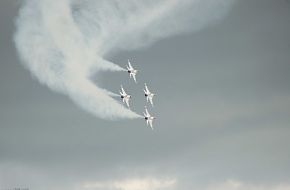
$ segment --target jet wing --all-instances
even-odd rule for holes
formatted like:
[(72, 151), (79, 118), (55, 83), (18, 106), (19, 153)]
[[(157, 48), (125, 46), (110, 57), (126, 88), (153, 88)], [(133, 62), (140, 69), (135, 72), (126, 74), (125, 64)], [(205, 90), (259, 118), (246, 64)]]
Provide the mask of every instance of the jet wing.
[[(150, 116), (150, 115), (146, 107), (145, 106), (145, 110), (146, 116)], [(147, 119), (147, 121), (148, 121), (148, 120)]]
[(150, 92), (145, 82), (145, 90), (148, 94)]
[(136, 75), (134, 74), (132, 74), (134, 80), (136, 84), (137, 83), (136, 79)]
[(153, 97), (151, 96), (150, 95), (149, 100), (152, 106), (154, 106), (153, 101)]
[(131, 69), (133, 69), (133, 68), (129, 60), (128, 61), (128, 67), (129, 71)]
[(121, 84), (121, 90), (123, 95), (127, 94), (126, 93)]
[(153, 125), (153, 120), (146, 120), (149, 121), (149, 124), (152, 130), (154, 130)]
[(129, 102), (129, 98), (126, 98), (125, 101), (127, 106), (130, 108)]

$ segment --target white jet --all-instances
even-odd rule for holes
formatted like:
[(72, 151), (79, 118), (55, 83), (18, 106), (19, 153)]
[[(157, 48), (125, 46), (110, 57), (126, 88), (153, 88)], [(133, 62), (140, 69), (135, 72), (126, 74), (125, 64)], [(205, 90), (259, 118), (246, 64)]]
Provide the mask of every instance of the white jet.
[(136, 83), (137, 83), (136, 79), (136, 75), (138, 71), (139, 70), (134, 69), (131, 64), (129, 60), (128, 59), (127, 71), (129, 74), (130, 78), (132, 78), (132, 76), (135, 82)]
[(128, 107), (129, 108), (130, 108), (129, 101), (131, 97), (131, 95), (128, 95), (123, 88), (121, 84), (121, 91), (119, 92), (123, 102), (124, 104), (125, 102)]
[(151, 116), (148, 111), (146, 105), (145, 108), (145, 112), (143, 112), (144, 118), (146, 121), (147, 127), (149, 124), (152, 130), (154, 129), (153, 126), (153, 119), (154, 121), (155, 117)]
[(145, 85), (144, 83), (145, 87), (144, 91), (147, 102), (150, 101), (150, 103), (153, 107), (153, 98), (155, 94), (150, 92), (146, 84), (145, 82)]

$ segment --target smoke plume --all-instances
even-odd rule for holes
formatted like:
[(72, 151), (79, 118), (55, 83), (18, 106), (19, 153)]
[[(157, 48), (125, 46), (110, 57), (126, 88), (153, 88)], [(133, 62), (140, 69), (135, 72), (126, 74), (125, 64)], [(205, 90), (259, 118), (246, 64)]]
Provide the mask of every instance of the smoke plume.
[(129, 50), (149, 45), (159, 39), (187, 31), (195, 31), (223, 16), (233, 2), (232, 0), (151, 0), (142, 1), (138, 0), (60, 0), (25, 0), (20, 10), (16, 24), (15, 43), (23, 64), (42, 84), (46, 85), (51, 89), (69, 96), (76, 104), (98, 117), (111, 119), (120, 118), (139, 118), (139, 115), (128, 109), (112, 98), (115, 94), (99, 87), (91, 81), (90, 77), (100, 71), (124, 71), (124, 69), (115, 64), (108, 61), (103, 58), (120, 49)]

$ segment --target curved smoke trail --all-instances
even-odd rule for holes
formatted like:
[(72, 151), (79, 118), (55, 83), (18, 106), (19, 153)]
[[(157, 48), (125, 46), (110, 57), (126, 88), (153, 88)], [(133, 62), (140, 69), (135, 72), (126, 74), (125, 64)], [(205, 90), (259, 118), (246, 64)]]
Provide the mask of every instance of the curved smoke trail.
[(160, 38), (186, 31), (200, 29), (210, 21), (215, 20), (223, 15), (231, 4), (232, 0), (151, 0), (142, 1), (138, 0), (97, 0), (25, 0), (19, 14), (16, 25), (15, 43), (23, 63), (39, 81), (54, 90), (67, 95), (80, 107), (101, 118), (139, 118), (139, 115), (124, 107), (111, 97), (114, 93), (98, 87), (88, 78), (98, 71), (125, 71), (121, 67), (104, 59), (103, 56), (119, 49), (131, 49), (148, 45)]

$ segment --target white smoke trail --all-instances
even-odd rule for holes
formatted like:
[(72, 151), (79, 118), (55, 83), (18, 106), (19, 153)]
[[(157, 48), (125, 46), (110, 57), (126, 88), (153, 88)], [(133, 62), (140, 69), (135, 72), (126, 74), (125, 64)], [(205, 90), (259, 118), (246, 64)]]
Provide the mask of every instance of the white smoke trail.
[(40, 82), (52, 89), (67, 95), (77, 104), (84, 109), (101, 118), (137, 118), (139, 115), (127, 109), (112, 98), (115, 94), (104, 89), (97, 87), (89, 78), (98, 71), (124, 71), (124, 69), (115, 64), (105, 60), (103, 56), (119, 49), (131, 49), (147, 45), (161, 38), (184, 31), (199, 29), (210, 21), (218, 18), (226, 12), (232, 0), (148, 0), (144, 1), (136, 0), (65, 0), (25, 0), (19, 14), (15, 36), (16, 47), (24, 64)]
[(129, 50), (149, 45), (159, 39), (183, 32), (192, 31), (196, 31), (209, 24), (214, 23), (225, 15), (235, 0), (148, 0), (144, 1), (140, 0), (129, 0), (125, 1), (121, 0), (87, 0), (83, 1), (79, 0), (72, 0), (72, 9), (74, 18), (85, 37), (86, 41), (93, 47), (98, 50), (100, 55), (108, 54), (119, 49)]

